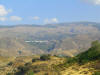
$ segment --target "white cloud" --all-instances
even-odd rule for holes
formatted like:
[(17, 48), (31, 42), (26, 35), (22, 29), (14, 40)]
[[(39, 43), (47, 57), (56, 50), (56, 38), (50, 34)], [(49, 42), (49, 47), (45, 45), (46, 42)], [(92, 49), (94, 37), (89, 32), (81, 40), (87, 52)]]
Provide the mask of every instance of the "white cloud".
[(57, 18), (53, 18), (52, 20), (51, 18), (51, 22), (56, 23), (58, 22)]
[(11, 16), (10, 19), (12, 21), (21, 21), (23, 19), (21, 17), (17, 16)]
[(45, 19), (44, 22), (45, 24), (49, 24), (50, 23), (49, 19)]
[(46, 24), (54, 23), (58, 23), (58, 19), (57, 18), (54, 18), (50, 19), (45, 19), (44, 22)]
[(36, 16), (31, 18), (34, 20), (39, 20), (41, 18), (37, 16)]
[(97, 1), (94, 0), (94, 3), (98, 5), (100, 4), (100, 0), (95, 0)]
[(8, 19), (5, 17), (0, 17), (0, 21), (6, 21)]
[(8, 18), (4, 16), (6, 16), (10, 13), (14, 11), (11, 9), (5, 9), (7, 8), (3, 5), (0, 5), (0, 21), (4, 21), (8, 20), (13, 21), (21, 21), (23, 19), (21, 17), (17, 16), (11, 16)]
[(0, 16), (4, 16), (8, 14), (8, 12), (3, 5), (0, 5)]
[(91, 3), (96, 5), (100, 5), (100, 0), (82, 0), (89, 3)]

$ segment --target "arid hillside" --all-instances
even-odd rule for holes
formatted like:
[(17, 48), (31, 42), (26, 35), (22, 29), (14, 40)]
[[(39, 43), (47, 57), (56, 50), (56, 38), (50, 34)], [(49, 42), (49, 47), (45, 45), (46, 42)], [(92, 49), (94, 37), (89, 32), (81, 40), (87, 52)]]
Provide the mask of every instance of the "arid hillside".
[(21, 56), (25, 55), (42, 54), (47, 53), (56, 54), (60, 54), (64, 55), (73, 56), (88, 49), (90, 46), (91, 41), (95, 40), (99, 40), (100, 38), (100, 28), (99, 23), (91, 22), (76, 22), (72, 23), (62, 23), (58, 24), (40, 25), (27, 25), (5, 26), (0, 25), (0, 55), (3, 56), (17, 56), (21, 55)]

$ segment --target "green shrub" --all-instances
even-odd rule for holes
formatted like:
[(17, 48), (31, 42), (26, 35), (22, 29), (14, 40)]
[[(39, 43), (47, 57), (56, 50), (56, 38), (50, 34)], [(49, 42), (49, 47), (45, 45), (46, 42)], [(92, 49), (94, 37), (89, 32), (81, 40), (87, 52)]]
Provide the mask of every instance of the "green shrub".
[(9, 73), (6, 74), (9, 75), (13, 75), (15, 74)]
[(50, 75), (47, 73), (43, 74), (46, 75)]
[(10, 62), (6, 65), (11, 66), (13, 65), (13, 62)]
[(40, 60), (46, 61), (44, 60), (50, 60), (50, 55), (43, 55), (40, 57)]
[(36, 59), (32, 59), (32, 62), (36, 62)]
[(25, 66), (31, 66), (31, 64), (32, 63), (29, 62), (25, 63)]
[(77, 62), (77, 58), (73, 57), (74, 58), (69, 58), (67, 59), (67, 63), (73, 63)]
[(32, 62), (35, 62), (39, 60), (38, 58), (34, 58), (33, 57)]
[(100, 75), (100, 72), (96, 72), (92, 75)]
[(30, 71), (26, 74), (29, 75), (34, 75), (34, 72), (32, 71)]
[(19, 71), (14, 74), (16, 75), (24, 75), (28, 72), (29, 68), (30, 67), (20, 66), (17, 68), (18, 70)]

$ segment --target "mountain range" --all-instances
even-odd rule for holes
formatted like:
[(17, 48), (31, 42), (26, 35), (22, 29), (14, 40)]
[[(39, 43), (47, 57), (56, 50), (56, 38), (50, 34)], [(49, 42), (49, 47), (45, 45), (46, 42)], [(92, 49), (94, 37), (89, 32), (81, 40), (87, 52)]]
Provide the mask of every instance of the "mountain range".
[(25, 56), (30, 55), (45, 54), (49, 53), (55, 55), (62, 55), (73, 56), (81, 52), (83, 52), (89, 48), (92, 41), (96, 40), (100, 40), (100, 23), (92, 22), (73, 22), (71, 23), (60, 23), (56, 24), (38, 25), (27, 25), (29, 24), (23, 25), (13, 25), (9, 26), (5, 25), (0, 25), (0, 56)]

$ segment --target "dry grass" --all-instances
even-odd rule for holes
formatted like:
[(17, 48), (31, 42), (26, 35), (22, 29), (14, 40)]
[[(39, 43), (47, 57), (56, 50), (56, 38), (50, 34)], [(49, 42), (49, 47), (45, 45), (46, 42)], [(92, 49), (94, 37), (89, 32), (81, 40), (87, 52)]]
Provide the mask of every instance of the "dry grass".
[(62, 70), (61, 75), (92, 75), (94, 73), (95, 69), (89, 66), (93, 63), (87, 63), (89, 64), (81, 65), (81, 66), (77, 64), (75, 64), (67, 68), (63, 71)]

